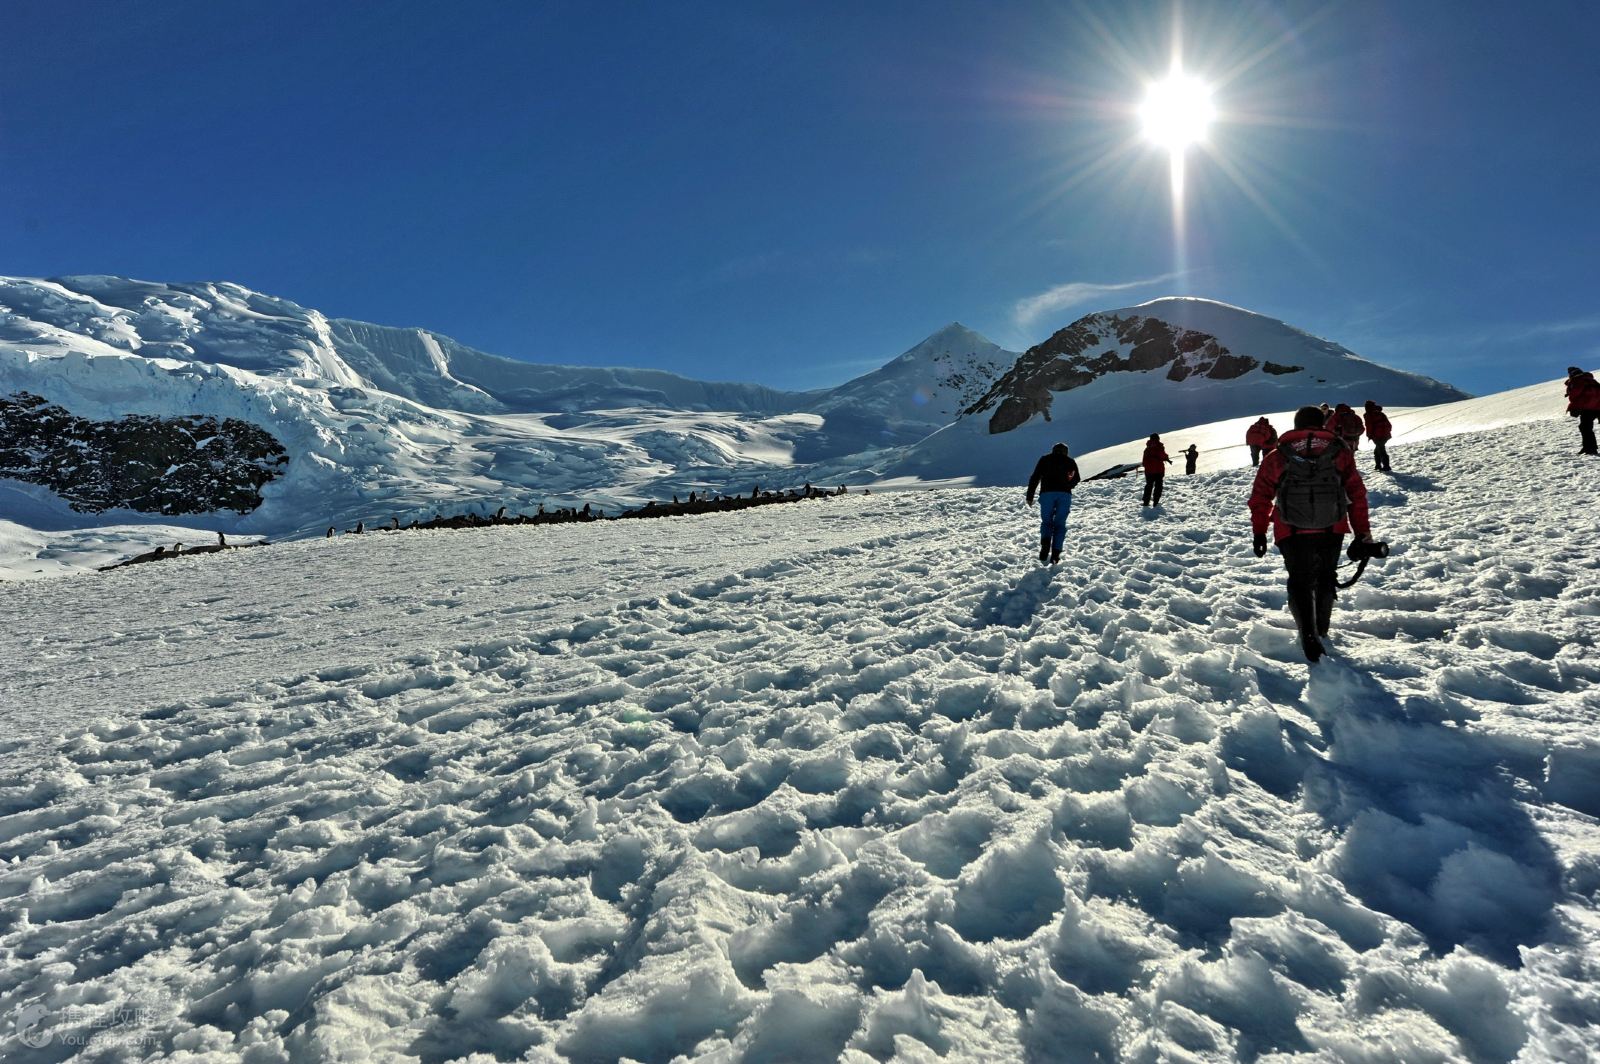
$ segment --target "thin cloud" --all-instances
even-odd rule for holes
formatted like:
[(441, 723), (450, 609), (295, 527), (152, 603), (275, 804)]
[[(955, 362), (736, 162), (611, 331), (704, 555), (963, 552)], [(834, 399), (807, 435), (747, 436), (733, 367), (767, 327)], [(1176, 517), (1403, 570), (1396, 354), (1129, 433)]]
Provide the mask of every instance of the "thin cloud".
[(1600, 315), (1570, 320), (1535, 324), (1525, 327), (1518, 338), (1535, 338), (1551, 336), (1561, 336), (1600, 330)]
[(1545, 322), (1507, 322), (1468, 329), (1413, 330), (1364, 332), (1359, 329), (1347, 329), (1345, 343), (1359, 343), (1373, 350), (1413, 349), (1425, 352), (1436, 361), (1496, 361), (1505, 359), (1508, 346), (1520, 350), (1533, 343), (1585, 343), (1587, 334), (1600, 332), (1600, 314)]
[(1102, 283), (1078, 281), (1058, 285), (1043, 292), (1018, 300), (1013, 309), (1014, 321), (1018, 327), (1026, 327), (1044, 315), (1090, 303), (1110, 294), (1169, 282), (1179, 277), (1179, 273), (1173, 272), (1153, 277), (1120, 283)]

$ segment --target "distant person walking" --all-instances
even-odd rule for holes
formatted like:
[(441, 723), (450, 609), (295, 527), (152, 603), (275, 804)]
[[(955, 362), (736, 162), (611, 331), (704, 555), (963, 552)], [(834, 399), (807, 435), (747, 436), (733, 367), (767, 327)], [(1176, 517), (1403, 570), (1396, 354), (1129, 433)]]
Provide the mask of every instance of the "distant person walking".
[(1164, 483), (1165, 465), (1171, 463), (1172, 459), (1168, 456), (1158, 434), (1152, 434), (1149, 438), (1141, 460), (1145, 478), (1143, 507), (1159, 506)]
[(1336, 406), (1327, 427), (1344, 443), (1353, 454), (1359, 450), (1360, 442), (1364, 427), (1361, 417), (1346, 403), (1341, 403)]
[(1568, 415), (1579, 418), (1581, 453), (1587, 455), (1600, 454), (1595, 432), (1595, 423), (1600, 414), (1600, 386), (1593, 374), (1574, 366), (1568, 368), (1568, 378), (1566, 384), (1566, 393), (1568, 400)]
[(1266, 416), (1262, 416), (1246, 430), (1245, 440), (1250, 449), (1252, 467), (1258, 467), (1261, 455), (1276, 446), (1278, 433)]
[(1199, 453), (1197, 445), (1192, 444), (1183, 453), (1185, 457), (1185, 475), (1193, 475), (1196, 471), (1196, 466)]
[(1325, 653), (1321, 639), (1329, 633), (1337, 580), (1337, 566), (1345, 535), (1353, 528), (1364, 544), (1371, 543), (1367, 494), (1353, 455), (1333, 433), (1322, 427), (1325, 420), (1317, 407), (1304, 407), (1295, 415), (1294, 430), (1284, 434), (1276, 450), (1266, 456), (1255, 478), (1249, 500), (1253, 533), (1253, 549), (1257, 558), (1265, 556), (1269, 524), (1287, 571), (1288, 606), (1296, 624), (1306, 658), (1314, 663)]
[(1386, 448), (1387, 443), (1392, 437), (1392, 426), (1381, 405), (1372, 400), (1367, 400), (1364, 405), (1364, 423), (1366, 435), (1373, 443), (1375, 470), (1389, 473), (1391, 469)]
[(1037, 493), (1041, 518), (1039, 562), (1059, 562), (1072, 502), (1072, 491), (1080, 481), (1080, 472), (1065, 443), (1056, 443), (1049, 453), (1040, 457), (1029, 480), (1026, 495), (1028, 505), (1032, 507)]

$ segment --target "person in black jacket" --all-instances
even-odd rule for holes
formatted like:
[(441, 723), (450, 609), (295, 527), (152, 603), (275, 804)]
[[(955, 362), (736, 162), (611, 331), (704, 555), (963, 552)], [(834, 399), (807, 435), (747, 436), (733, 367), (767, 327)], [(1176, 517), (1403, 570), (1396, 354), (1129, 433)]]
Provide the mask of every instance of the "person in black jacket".
[(1065, 443), (1057, 443), (1050, 452), (1039, 459), (1028, 483), (1026, 499), (1029, 506), (1033, 505), (1036, 493), (1039, 499), (1041, 522), (1039, 562), (1059, 562), (1072, 502), (1072, 491), (1081, 479), (1077, 465), (1069, 455), (1069, 449)]

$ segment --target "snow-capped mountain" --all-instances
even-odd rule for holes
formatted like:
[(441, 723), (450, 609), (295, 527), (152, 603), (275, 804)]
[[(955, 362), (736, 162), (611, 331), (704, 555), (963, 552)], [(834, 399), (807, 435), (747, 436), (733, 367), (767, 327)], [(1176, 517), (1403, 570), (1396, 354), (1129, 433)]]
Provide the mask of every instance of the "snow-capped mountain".
[(959, 419), (913, 446), (873, 458), (869, 471), (885, 478), (999, 484), (1025, 477), (1035, 458), (1062, 440), (1078, 453), (1113, 444), (1135, 433), (1158, 432), (1319, 402), (1360, 404), (1369, 397), (1389, 406), (1422, 406), (1464, 399), (1466, 394), (1446, 384), (1370, 362), (1337, 344), (1247, 310), (1204, 299), (1168, 297), (1132, 307), (1086, 315), (1025, 352)]
[[(164, 284), (92, 275), (49, 280), (0, 279), (0, 396), (27, 395), (98, 425), (198, 416), (257, 425), (281, 445), (291, 461), (262, 487), (263, 507), (243, 521), (226, 521), (228, 531), (296, 534), (354, 520), (425, 514), (442, 507), (522, 508), (579, 497), (604, 506), (732, 484), (807, 462), (921, 439), (983, 391), (1014, 356), (959, 325), (942, 330), (878, 371), (831, 391), (785, 392), (756, 385), (697, 381), (662, 371), (532, 364), (487, 354), (435, 333), (339, 319), (233, 284)], [(207, 466), (199, 451), (170, 462), (173, 471)], [(23, 477), (59, 489), (67, 483), (58, 475)], [(177, 505), (165, 513), (195, 512), (201, 505)]]
[[(1087, 316), (1020, 356), (951, 323), (879, 369), (832, 389), (791, 393), (749, 384), (702, 382), (659, 371), (532, 364), (490, 355), (436, 333), (344, 320), (233, 284), (164, 284), (94, 276), (51, 279), (0, 279), (0, 398), (11, 402), (0, 441), (7, 481), (0, 484), (0, 539), (26, 544), (26, 557), (44, 557), (39, 534), (158, 524), (160, 538), (131, 543), (129, 553), (169, 539), (175, 514), (192, 530), (293, 537), (342, 526), (430, 516), (439, 511), (518, 509), (583, 501), (608, 509), (697, 490), (748, 490), (751, 483), (1014, 483), (1049, 444), (1064, 437), (1079, 453), (1129, 436), (1282, 409), (1307, 401), (1377, 398), (1393, 407), (1437, 403), (1461, 396), (1447, 385), (1385, 368), (1272, 319), (1201, 299), (1169, 299)], [(34, 445), (48, 433), (41, 411), (87, 440), (161, 439), (161, 452), (112, 489), (105, 455)], [(251, 426), (266, 436), (235, 456), (212, 426)]]
[[(1016, 360), (1018, 353), (1005, 350), (962, 324), (953, 322), (882, 367), (825, 393), (804, 408), (824, 416), (823, 441), (809, 441), (797, 449), (796, 460), (805, 461), (878, 448), (914, 443), (954, 420), (963, 410), (981, 398)], [(826, 453), (816, 443), (826, 444)]]

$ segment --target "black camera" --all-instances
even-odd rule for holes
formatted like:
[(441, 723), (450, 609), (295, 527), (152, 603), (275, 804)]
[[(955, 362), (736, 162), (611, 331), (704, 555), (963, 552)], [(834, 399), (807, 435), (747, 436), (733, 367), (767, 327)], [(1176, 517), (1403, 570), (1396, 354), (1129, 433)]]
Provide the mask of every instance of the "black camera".
[(1390, 552), (1389, 544), (1383, 541), (1369, 542), (1357, 538), (1352, 542), (1347, 550), (1347, 556), (1353, 563), (1373, 558), (1386, 558)]

